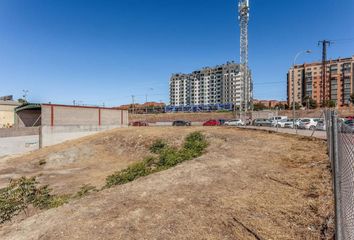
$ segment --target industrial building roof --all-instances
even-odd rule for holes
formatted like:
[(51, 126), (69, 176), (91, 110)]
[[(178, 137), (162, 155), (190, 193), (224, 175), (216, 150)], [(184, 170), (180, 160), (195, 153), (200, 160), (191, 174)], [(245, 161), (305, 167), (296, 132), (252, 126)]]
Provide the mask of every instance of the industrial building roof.
[(115, 110), (119, 110), (115, 108), (100, 107), (98, 106), (90, 106), (72, 105), (52, 104), (48, 103), (43, 104), (35, 103), (26, 103), (22, 105), (15, 108), (15, 112), (18, 112), (23, 110), (32, 109), (41, 109), (41, 106), (50, 106), (63, 107), (80, 108), (89, 108), (100, 109)]
[(15, 108), (15, 112), (17, 112), (28, 109), (41, 109), (41, 104), (35, 103), (26, 103), (22, 105)]

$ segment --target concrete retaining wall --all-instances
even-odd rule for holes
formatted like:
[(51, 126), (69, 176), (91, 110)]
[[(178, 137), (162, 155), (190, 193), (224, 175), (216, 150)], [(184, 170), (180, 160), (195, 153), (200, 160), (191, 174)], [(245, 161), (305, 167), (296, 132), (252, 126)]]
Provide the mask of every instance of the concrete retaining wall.
[(39, 149), (39, 135), (28, 135), (26, 136), (6, 137), (1, 137), (0, 140), (0, 157), (8, 155), (19, 154), (25, 153), (31, 151)]
[(0, 129), (0, 138), (9, 137), (25, 136), (34, 135), (39, 135), (39, 127), (28, 127), (26, 128), (14, 128)]
[(116, 128), (121, 127), (123, 127), (119, 125), (101, 126), (56, 126), (52, 127), (48, 126), (43, 126), (42, 128), (41, 143), (42, 147), (49, 146), (64, 142), (65, 141), (75, 139), (86, 136), (94, 134), (99, 132)]
[(28, 127), (5, 129), (0, 129), (0, 156), (23, 153), (43, 147), (52, 145), (93, 134), (110, 129), (128, 126), (128, 111), (109, 108), (59, 105), (43, 104), (40, 109), (24, 109), (18, 112), (18, 126), (31, 126), (41, 123), (42, 127)]
[[(49, 146), (61, 143), (66, 141), (71, 140), (90, 135), (103, 131), (112, 129), (122, 127), (121, 125), (99, 126), (55, 126), (53, 127), (49, 126), (45, 126), (38, 128), (0, 129), (0, 157), (16, 154), (22, 154), (31, 151), (39, 149), (41, 147)], [(41, 131), (41, 134), (38, 132)]]

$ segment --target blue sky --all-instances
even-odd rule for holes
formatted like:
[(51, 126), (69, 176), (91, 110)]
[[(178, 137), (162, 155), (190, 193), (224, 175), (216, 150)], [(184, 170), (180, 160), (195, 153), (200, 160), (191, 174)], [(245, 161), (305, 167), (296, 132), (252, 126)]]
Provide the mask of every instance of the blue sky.
[[(239, 35), (236, 0), (124, 0), (0, 0), (0, 95), (12, 94), (21, 98), (23, 88), (28, 90), (29, 100), (35, 102), (47, 102), (71, 104), (73, 100), (86, 104), (113, 106), (131, 102), (131, 95), (135, 95), (138, 102), (143, 102), (147, 93), (149, 101), (168, 101), (168, 81), (173, 72), (190, 72), (205, 66), (212, 66), (232, 60), (239, 61)], [(354, 56), (354, 0), (251, 0), (251, 11), (249, 31), (249, 59), (255, 85), (255, 98), (264, 99), (286, 99), (286, 73), (296, 53), (301, 50), (312, 49), (314, 54), (300, 57), (298, 63), (321, 59), (321, 48), (316, 45), (318, 41), (324, 39), (335, 40), (328, 53), (330, 58)]]

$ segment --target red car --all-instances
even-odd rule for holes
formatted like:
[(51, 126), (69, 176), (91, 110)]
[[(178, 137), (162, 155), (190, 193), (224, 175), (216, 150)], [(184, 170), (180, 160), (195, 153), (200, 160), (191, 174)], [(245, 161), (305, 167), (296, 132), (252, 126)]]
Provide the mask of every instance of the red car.
[(147, 122), (141, 121), (136, 121), (129, 124), (131, 126), (149, 126)]
[(204, 124), (203, 122), (203, 126), (220, 126), (221, 125), (220, 121), (216, 120), (210, 120), (206, 121)]

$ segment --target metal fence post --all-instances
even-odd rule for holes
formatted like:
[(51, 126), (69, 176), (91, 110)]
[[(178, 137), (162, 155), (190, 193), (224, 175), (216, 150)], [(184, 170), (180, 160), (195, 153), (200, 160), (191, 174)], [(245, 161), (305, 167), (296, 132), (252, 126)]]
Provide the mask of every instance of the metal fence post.
[(335, 239), (338, 240), (342, 240), (343, 238), (342, 234), (341, 209), (341, 175), (339, 159), (338, 132), (338, 118), (335, 112), (331, 110), (331, 116), (332, 124), (331, 128), (332, 140), (332, 146), (333, 166), (334, 178), (334, 182), (333, 187), (334, 185), (335, 205), (335, 222), (336, 234)]
[(42, 126), (43, 125), (39, 126), (38, 131), (39, 131), (38, 135), (39, 133), (38, 137), (39, 141), (39, 148), (40, 150), (43, 146), (41, 145), (43, 145), (42, 130)]
[[(334, 169), (333, 164), (334, 164), (333, 155), (333, 149), (332, 144), (333, 140), (332, 135), (332, 130), (333, 126), (332, 121), (332, 111), (328, 111), (327, 109), (326, 113), (327, 117), (327, 133), (328, 149), (330, 161), (332, 169)], [(333, 173), (333, 180), (334, 178), (334, 171)]]

